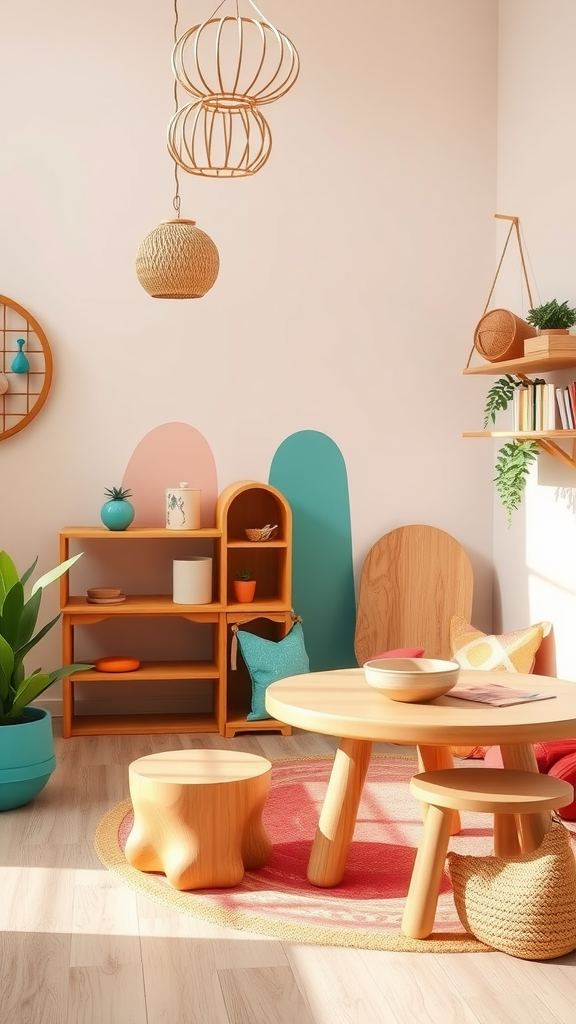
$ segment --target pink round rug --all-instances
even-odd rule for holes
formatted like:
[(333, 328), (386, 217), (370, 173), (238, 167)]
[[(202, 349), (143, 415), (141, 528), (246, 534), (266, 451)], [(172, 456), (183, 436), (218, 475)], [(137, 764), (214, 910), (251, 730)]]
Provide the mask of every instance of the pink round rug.
[[(333, 889), (318, 889), (306, 881), (306, 868), (332, 765), (331, 758), (292, 759), (273, 762), (271, 790), (262, 818), (274, 846), (269, 863), (262, 869), (246, 872), (242, 883), (232, 888), (182, 892), (173, 888), (162, 874), (140, 872), (127, 863), (123, 851), (133, 820), (130, 800), (118, 805), (103, 818), (96, 832), (95, 847), (100, 860), (133, 888), (164, 904), (222, 925), (299, 942), (376, 949), (419, 950), (431, 952), (484, 951), (489, 948), (465, 932), (455, 910), (449, 876), (444, 874), (433, 935), (422, 941), (401, 936), (400, 926), (412, 868), (422, 828), (419, 805), (409, 793), (409, 780), (418, 769), (413, 757), (372, 756), (343, 883)], [(492, 847), (491, 821), (487, 815), (464, 814), (462, 831), (451, 839), (450, 848), (459, 853), (490, 854)]]

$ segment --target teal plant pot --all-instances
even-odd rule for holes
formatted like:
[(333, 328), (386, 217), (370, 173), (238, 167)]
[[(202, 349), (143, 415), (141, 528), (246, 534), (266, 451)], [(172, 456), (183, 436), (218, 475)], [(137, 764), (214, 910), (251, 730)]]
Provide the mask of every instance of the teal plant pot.
[(0, 811), (9, 810), (27, 804), (37, 796), (47, 783), (56, 766), (51, 717), (50, 712), (42, 708), (28, 707), (24, 712), (25, 720), (17, 724), (0, 726)]
[(120, 531), (125, 530), (132, 522), (134, 518), (135, 512), (133, 505), (127, 500), (112, 499), (103, 504), (100, 515), (103, 523), (109, 530)]

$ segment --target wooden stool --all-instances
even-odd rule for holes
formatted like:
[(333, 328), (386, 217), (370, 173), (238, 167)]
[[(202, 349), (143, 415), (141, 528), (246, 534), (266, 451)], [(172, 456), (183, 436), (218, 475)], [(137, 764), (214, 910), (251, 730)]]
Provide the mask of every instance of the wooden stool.
[(125, 855), (130, 864), (143, 871), (162, 871), (175, 888), (182, 890), (235, 886), (243, 878), (245, 868), (261, 868), (269, 858), (272, 847), (262, 823), (262, 812), (270, 787), (271, 763), (261, 756), (230, 750), (208, 749), (183, 749), (147, 755), (129, 765), (129, 784), (134, 813), (134, 823), (126, 844)]
[(432, 932), (454, 811), (473, 811), (494, 814), (494, 853), (502, 858), (517, 855), (519, 846), (522, 853), (530, 853), (537, 849), (550, 826), (550, 811), (565, 806), (573, 799), (573, 787), (567, 782), (534, 772), (484, 768), (463, 768), (426, 772), (415, 775), (410, 782), (411, 793), (422, 803), (429, 804), (413, 870), (402, 922), (402, 933), (413, 938), (425, 938)]

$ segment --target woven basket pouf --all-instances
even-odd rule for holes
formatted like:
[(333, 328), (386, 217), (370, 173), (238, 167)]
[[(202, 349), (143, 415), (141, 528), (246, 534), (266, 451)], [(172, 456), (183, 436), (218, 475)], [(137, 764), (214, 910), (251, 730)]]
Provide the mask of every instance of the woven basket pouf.
[(457, 913), (464, 927), (479, 940), (496, 949), (522, 959), (545, 960), (556, 958), (576, 949), (576, 863), (567, 830), (559, 822), (554, 822), (537, 851), (531, 854), (505, 859), (492, 856), (477, 857), (449, 852), (447, 859)]

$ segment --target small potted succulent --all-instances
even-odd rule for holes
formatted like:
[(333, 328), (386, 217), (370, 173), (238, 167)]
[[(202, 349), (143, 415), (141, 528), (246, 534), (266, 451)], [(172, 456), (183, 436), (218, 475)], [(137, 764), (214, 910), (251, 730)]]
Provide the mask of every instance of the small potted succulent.
[(526, 317), (527, 322), (538, 329), (539, 334), (568, 334), (570, 328), (576, 324), (576, 308), (569, 308), (567, 300), (559, 304), (555, 298), (549, 302), (530, 309)]
[(234, 581), (234, 589), (237, 602), (244, 604), (252, 602), (254, 598), (256, 586), (256, 581), (251, 570), (246, 567), (242, 567), (236, 573), (236, 577)]
[(135, 513), (134, 507), (128, 499), (132, 496), (130, 490), (117, 487), (105, 488), (105, 493), (107, 500), (102, 507), (100, 515), (103, 523), (108, 529), (115, 531), (123, 531), (132, 523)]

